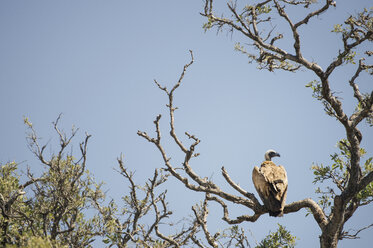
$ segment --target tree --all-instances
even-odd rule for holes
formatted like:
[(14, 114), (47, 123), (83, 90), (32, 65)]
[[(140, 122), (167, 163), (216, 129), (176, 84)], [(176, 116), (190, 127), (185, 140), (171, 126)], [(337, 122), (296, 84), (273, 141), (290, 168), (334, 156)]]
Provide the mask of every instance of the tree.
[[(1, 231), (0, 240), (2, 247), (90, 247), (96, 236), (101, 234), (98, 216), (88, 218), (85, 211), (93, 208), (91, 198), (100, 199), (104, 197), (100, 189), (100, 185), (96, 184), (86, 168), (87, 150), (88, 141), (91, 136), (87, 134), (84, 140), (80, 145), (80, 159), (75, 159), (73, 154), (66, 151), (77, 131), (74, 127), (70, 135), (66, 134), (58, 128), (59, 116), (53, 125), (55, 130), (59, 137), (60, 147), (59, 151), (48, 158), (45, 157), (44, 152), (47, 145), (41, 146), (36, 132), (31, 122), (26, 117), (24, 121), (29, 128), (28, 143), (30, 149), (45, 168), (44, 172), (36, 178), (29, 168), (22, 178), (18, 175), (18, 164), (12, 162), (1, 166), (0, 173), (1, 177), (0, 200), (1, 215), (0, 219)], [(21, 183), (26, 175), (28, 179), (25, 183)]]
[[(105, 201), (106, 194), (102, 190), (102, 184), (97, 184), (86, 168), (88, 141), (91, 136), (86, 134), (84, 141), (79, 144), (80, 152), (80, 159), (74, 159), (73, 150), (66, 152), (78, 130), (73, 128), (69, 136), (58, 127), (61, 114), (53, 124), (54, 129), (57, 134), (60, 147), (57, 153), (52, 155), (47, 159), (44, 153), (47, 145), (40, 145), (38, 136), (32, 123), (27, 118), (23, 119), (29, 130), (27, 138), (30, 149), (44, 167), (41, 175), (36, 178), (29, 167), (26, 175), (19, 175), (19, 165), (13, 161), (0, 166), (0, 241), (2, 247), (39, 247), (43, 248), (60, 247), (93, 247), (92, 242), (99, 238), (107, 247), (126, 247), (130, 246), (143, 247), (218, 247), (248, 247), (249, 243), (243, 229), (235, 225), (213, 235), (208, 232), (206, 219), (208, 215), (207, 200), (195, 205), (191, 209), (192, 215), (177, 222), (166, 221), (173, 215), (166, 200), (167, 190), (158, 190), (168, 179), (170, 174), (162, 169), (155, 169), (154, 174), (144, 185), (136, 184), (134, 178), (134, 173), (128, 170), (124, 165), (123, 157), (118, 158), (119, 173), (123, 176), (129, 187), (129, 193), (123, 196), (123, 205), (119, 206), (114, 200)], [(264, 242), (281, 242), (285, 244), (294, 242), (281, 225), (278, 231), (270, 234)], [(166, 230), (162, 231), (162, 226), (166, 226)], [(173, 231), (167, 230), (172, 226)]]
[(278, 231), (273, 233), (270, 233), (266, 238), (262, 240), (257, 248), (275, 248), (279, 247), (288, 248), (294, 248), (295, 246), (295, 241), (296, 237), (292, 236), (282, 225), (278, 224)]
[[(216, 28), (220, 31), (226, 28), (229, 32), (236, 32), (248, 40), (258, 53), (256, 54), (246, 50), (246, 47), (238, 43), (236, 49), (248, 56), (249, 60), (258, 64), (259, 68), (270, 71), (281, 70), (292, 72), (298, 72), (302, 69), (312, 71), (317, 79), (305, 85), (312, 89), (313, 97), (321, 102), (327, 115), (335, 118), (344, 129), (347, 136), (337, 143), (341, 154), (332, 154), (332, 165), (313, 165), (315, 183), (321, 183), (325, 180), (329, 180), (334, 186), (328, 186), (325, 191), (318, 188), (316, 192), (322, 194), (318, 203), (310, 198), (287, 204), (284, 210), (285, 214), (299, 211), (302, 207), (308, 209), (321, 229), (320, 247), (337, 247), (338, 241), (345, 238), (356, 238), (359, 232), (371, 226), (361, 228), (355, 233), (350, 233), (344, 229), (344, 225), (354, 214), (359, 207), (371, 203), (373, 194), (372, 188), (373, 182), (372, 158), (368, 158), (363, 163), (362, 158), (365, 152), (360, 146), (363, 135), (357, 126), (364, 121), (371, 126), (373, 121), (373, 92), (364, 93), (359, 90), (357, 81), (362, 72), (373, 76), (373, 65), (367, 63), (373, 51), (363, 49), (362, 44), (373, 41), (373, 25), (372, 10), (365, 9), (353, 16), (348, 17), (344, 24), (337, 24), (332, 31), (341, 36), (341, 48), (336, 56), (325, 70), (316, 62), (309, 60), (303, 56), (301, 38), (299, 30), (320, 15), (326, 13), (328, 9), (337, 5), (333, 0), (327, 0), (322, 4), (315, 4), (315, 1), (302, 1), (272, 0), (260, 1), (255, 4), (240, 6), (235, 2), (229, 2), (227, 5), (230, 18), (224, 17), (224, 14), (214, 14), (213, 0), (206, 0), (202, 15), (208, 20), (204, 26), (205, 30)], [(194, 191), (206, 193), (205, 201), (213, 201), (219, 203), (223, 210), (223, 220), (232, 225), (247, 221), (254, 222), (262, 215), (269, 211), (257, 200), (254, 194), (243, 189), (231, 179), (223, 166), (222, 175), (238, 195), (231, 194), (224, 191), (212, 181), (196, 174), (191, 166), (191, 160), (199, 155), (195, 150), (200, 141), (197, 137), (186, 132), (185, 136), (193, 142), (186, 147), (176, 133), (175, 120), (174, 92), (181, 84), (186, 70), (193, 62), (193, 53), (190, 63), (186, 64), (178, 81), (170, 90), (162, 86), (155, 80), (156, 85), (168, 96), (167, 106), (170, 119), (170, 134), (175, 144), (184, 154), (183, 167), (181, 171), (175, 168), (162, 144), (159, 120), (162, 115), (158, 115), (154, 122), (157, 136), (151, 137), (145, 132), (139, 131), (138, 135), (155, 145), (161, 154), (165, 165), (164, 169), (177, 179), (187, 188)], [(355, 65), (355, 73), (345, 82), (351, 86), (351, 90), (357, 102), (353, 113), (348, 115), (343, 105), (343, 101), (331, 87), (332, 77), (337, 68), (345, 66), (350, 64)], [(243, 215), (231, 220), (226, 202), (231, 202), (244, 206), (253, 211), (253, 215)], [(293, 21), (286, 10), (290, 8), (304, 8), (306, 13), (298, 22)], [(275, 25), (271, 25), (273, 16), (283, 19), (287, 23), (288, 31), (275, 30)], [(290, 38), (293, 47), (289, 50), (277, 45), (287, 34)], [(216, 246), (213, 237), (206, 235), (207, 239), (212, 246)], [(358, 49), (363, 55), (357, 61), (357, 54)]]
[[(182, 84), (186, 70), (192, 65), (194, 59), (191, 51), (191, 60), (184, 68), (175, 85), (170, 90), (155, 81), (156, 86), (167, 95), (171, 138), (176, 148), (182, 152), (182, 168), (177, 167), (179, 163), (166, 149), (160, 126), (161, 114), (155, 118), (155, 137), (140, 130), (137, 134), (158, 148), (165, 166), (154, 170), (154, 175), (142, 184), (135, 183), (134, 174), (125, 167), (121, 156), (118, 160), (119, 172), (128, 184), (130, 192), (123, 196), (123, 206), (113, 200), (107, 202), (100, 184), (96, 184), (87, 170), (87, 145), (91, 135), (86, 135), (79, 147), (78, 159), (68, 149), (76, 132), (74, 128), (69, 136), (58, 128), (59, 117), (53, 125), (59, 141), (58, 152), (48, 157), (43, 153), (48, 145), (41, 145), (31, 122), (25, 118), (29, 131), (28, 141), (30, 148), (44, 169), (40, 176), (35, 176), (30, 169), (27, 174), (19, 176), (18, 163), (8, 163), (1, 165), (0, 204), (1, 245), (7, 247), (31, 246), (52, 247), (90, 247), (95, 238), (103, 238), (103, 243), (110, 247), (179, 247), (183, 246), (210, 247), (250, 246), (248, 238), (240, 224), (247, 222), (255, 222), (268, 211), (253, 194), (240, 187), (229, 175), (226, 169), (222, 167), (222, 175), (231, 188), (229, 193), (211, 179), (197, 174), (192, 166), (193, 160), (198, 157), (197, 147), (200, 142), (199, 138), (187, 132), (185, 136), (189, 143), (179, 136), (176, 130), (174, 97), (176, 92)], [(364, 120), (372, 126), (373, 108), (373, 94), (359, 91), (358, 82), (364, 73), (372, 74), (372, 66), (368, 62), (373, 51), (363, 51), (364, 57), (357, 60), (358, 52), (365, 48), (361, 45), (372, 41), (372, 23), (371, 10), (364, 10), (346, 20), (345, 24), (336, 25), (333, 31), (341, 37), (342, 48), (325, 70), (318, 64), (304, 57), (300, 29), (335, 5), (333, 1), (327, 0), (321, 6), (313, 1), (267, 0), (251, 5), (240, 6), (235, 3), (228, 3), (229, 18), (214, 13), (213, 0), (206, 0), (202, 14), (206, 19), (205, 29), (226, 30), (240, 35), (250, 42), (249, 46), (237, 44), (236, 49), (244, 54), (261, 69), (270, 71), (281, 70), (300, 73), (302, 69), (314, 73), (316, 80), (306, 84), (312, 91), (314, 97), (322, 103), (327, 114), (335, 118), (345, 130), (346, 136), (338, 142), (339, 153), (332, 154), (331, 165), (313, 164), (315, 183), (323, 183), (323, 187), (316, 189), (320, 196), (318, 203), (310, 198), (287, 204), (284, 211), (285, 215), (307, 208), (320, 228), (320, 247), (336, 247), (339, 240), (346, 238), (356, 238), (359, 232), (371, 226), (364, 227), (353, 233), (346, 231), (343, 226), (355, 213), (358, 208), (371, 203), (373, 194), (372, 158), (361, 159), (365, 152), (361, 147), (361, 141), (364, 135), (358, 128)], [(202, 193), (203, 198), (200, 203), (191, 207), (191, 215), (188, 219), (175, 222), (169, 220), (173, 214), (166, 201), (167, 192), (162, 188), (170, 177), (174, 177), (188, 189)], [(337, 69), (346, 65), (355, 67), (355, 71), (347, 81), (357, 102), (354, 113), (348, 115), (342, 100), (332, 88), (333, 76)], [(295, 238), (281, 224), (278, 230), (259, 243), (258, 247), (278, 246), (293, 247)], [(222, 231), (213, 233), (208, 228), (207, 219), (210, 201), (218, 204), (223, 212), (223, 220), (231, 227)], [(242, 206), (251, 213), (231, 218), (229, 203)], [(271, 25), (273, 16), (284, 20), (288, 28), (287, 32), (278, 31)], [(290, 17), (288, 8), (305, 10), (306, 14), (296, 23)], [(293, 48), (288, 49), (284, 41), (289, 35)], [(94, 211), (94, 216), (88, 215), (86, 211)], [(253, 46), (255, 51), (245, 50)], [(177, 231), (169, 231), (169, 225)], [(323, 182), (329, 181), (331, 186)]]

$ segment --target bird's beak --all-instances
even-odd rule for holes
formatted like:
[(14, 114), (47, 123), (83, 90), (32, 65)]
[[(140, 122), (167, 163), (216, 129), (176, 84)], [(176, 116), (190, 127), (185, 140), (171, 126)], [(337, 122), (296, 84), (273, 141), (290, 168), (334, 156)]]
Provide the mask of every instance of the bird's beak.
[(276, 153), (272, 156), (276, 157), (274, 156), (280, 157), (280, 154), (278, 153)]

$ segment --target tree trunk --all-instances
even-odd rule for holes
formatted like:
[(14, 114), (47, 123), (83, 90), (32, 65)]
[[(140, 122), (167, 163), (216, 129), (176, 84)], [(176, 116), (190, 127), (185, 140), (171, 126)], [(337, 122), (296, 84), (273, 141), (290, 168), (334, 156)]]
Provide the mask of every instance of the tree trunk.
[(324, 231), (320, 237), (320, 248), (337, 248), (338, 242), (338, 235), (336, 234), (329, 234), (328, 232)]

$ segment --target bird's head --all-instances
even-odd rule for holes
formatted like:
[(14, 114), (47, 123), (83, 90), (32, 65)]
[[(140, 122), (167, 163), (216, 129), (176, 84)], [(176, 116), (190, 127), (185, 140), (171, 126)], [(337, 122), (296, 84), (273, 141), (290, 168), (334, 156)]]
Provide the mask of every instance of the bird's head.
[(272, 157), (280, 157), (280, 154), (275, 151), (271, 149), (269, 150), (265, 153), (265, 160), (267, 161), (271, 161)]

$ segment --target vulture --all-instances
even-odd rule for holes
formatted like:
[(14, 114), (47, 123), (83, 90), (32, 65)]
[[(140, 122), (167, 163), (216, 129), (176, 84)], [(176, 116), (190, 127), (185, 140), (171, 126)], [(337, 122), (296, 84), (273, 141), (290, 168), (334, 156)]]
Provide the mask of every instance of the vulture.
[(255, 166), (252, 173), (252, 178), (255, 188), (263, 202), (265, 207), (268, 209), (270, 216), (279, 217), (283, 216), (283, 211), (287, 194), (288, 183), (286, 171), (282, 165), (278, 166), (271, 161), (272, 157), (280, 157), (280, 154), (272, 150), (268, 150), (265, 154), (265, 161), (261, 165), (259, 169), (257, 166)]

